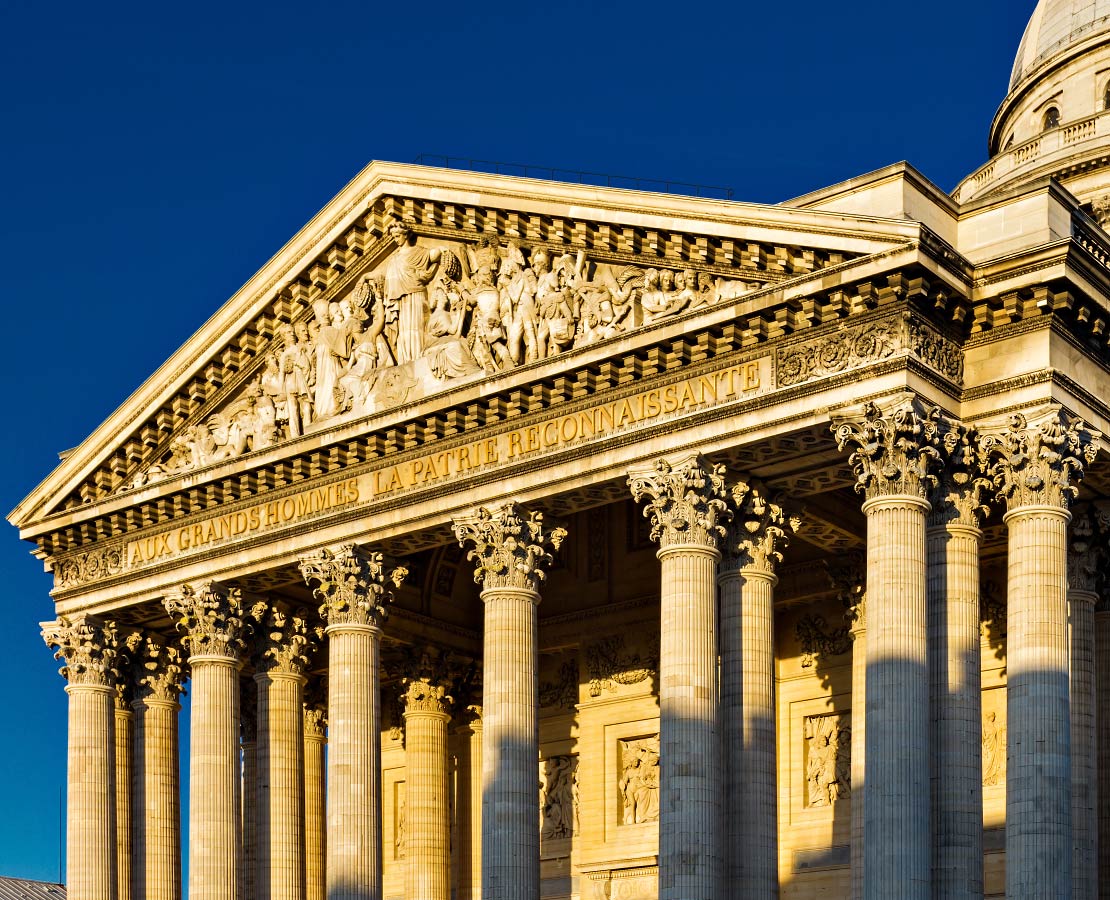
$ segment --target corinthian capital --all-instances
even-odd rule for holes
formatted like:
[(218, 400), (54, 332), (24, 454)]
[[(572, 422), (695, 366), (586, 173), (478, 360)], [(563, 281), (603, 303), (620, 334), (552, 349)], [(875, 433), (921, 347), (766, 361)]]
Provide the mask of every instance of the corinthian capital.
[(739, 481), (731, 487), (733, 518), (725, 540), (724, 553), (724, 564), (730, 568), (751, 569), (773, 574), (778, 563), (782, 562), (782, 552), (789, 543), (789, 535), (799, 530), (800, 518), (787, 514), (781, 506), (771, 500), (765, 488)]
[(852, 551), (824, 563), (827, 578), (837, 597), (845, 608), (845, 617), (850, 633), (857, 633), (866, 627), (866, 559), (863, 551)]
[(399, 588), (409, 571), (402, 566), (388, 567), (382, 553), (367, 551), (351, 543), (333, 551), (327, 549), (302, 557), (299, 564), (302, 575), (310, 586), (315, 582), (314, 595), (321, 603), (319, 614), (329, 626), (348, 625), (381, 626), (387, 616), (387, 605), (394, 599), (389, 584)]
[(159, 634), (136, 631), (129, 635), (126, 640), (131, 666), (131, 679), (134, 686), (134, 702), (157, 701), (176, 702), (181, 695), (184, 679), (184, 663), (180, 649), (166, 642)]
[(453, 697), (448, 694), (449, 687), (446, 683), (428, 678), (414, 678), (405, 680), (401, 699), (406, 715), (412, 713), (427, 712), (449, 714), (454, 702)]
[(55, 650), (54, 657), (64, 663), (58, 672), (72, 685), (98, 686), (115, 688), (119, 680), (120, 647), (115, 623), (103, 621), (91, 616), (80, 616), (72, 618), (62, 617), (53, 622), (43, 623), (41, 634), (47, 646)]
[(251, 617), (257, 623), (255, 627), (256, 639), (253, 656), (256, 673), (276, 673), (303, 676), (317, 645), (317, 632), (304, 617), (281, 605), (262, 601), (254, 605), (251, 610)]
[(926, 499), (937, 482), (933, 472), (940, 455), (937, 447), (939, 408), (926, 409), (916, 397), (907, 397), (892, 404), (885, 410), (869, 401), (860, 415), (834, 417), (832, 428), (841, 451), (850, 446), (855, 448), (850, 457), (857, 481), (856, 490), (870, 500), (886, 496), (911, 496)]
[(1009, 512), (1027, 506), (1046, 506), (1068, 508), (1078, 492), (1077, 484), (1082, 478), (1086, 465), (1094, 461), (1102, 435), (1054, 405), (1032, 422), (1022, 413), (1011, 415), (1007, 428), (985, 433), (980, 437), (979, 446), (982, 462), (1000, 497), (1005, 499)]
[(979, 450), (979, 436), (975, 429), (954, 420), (942, 417), (938, 422), (939, 441), (941, 454), (937, 482), (930, 498), (932, 508), (929, 525), (938, 526), (956, 524), (979, 528), (989, 511), (988, 499), (992, 491), (992, 485), (982, 468)]
[(327, 731), (327, 693), (325, 680), (321, 677), (308, 682), (305, 689), (303, 702), (304, 716), (304, 728), (306, 736), (310, 737), (325, 738)]
[(179, 631), (184, 632), (183, 641), (189, 649), (190, 656), (221, 656), (240, 660), (246, 648), (245, 640), (249, 632), (249, 625), (245, 618), (240, 591), (214, 582), (204, 582), (195, 588), (186, 583), (176, 595), (165, 598), (164, 605)]
[(1100, 588), (1100, 571), (1105, 560), (1105, 541), (1102, 535), (1098, 516), (1090, 504), (1085, 503), (1075, 506), (1068, 534), (1069, 541), (1068, 560), (1068, 590), (1097, 594)]
[(557, 550), (566, 536), (566, 530), (560, 527), (546, 528), (541, 513), (526, 510), (517, 503), (509, 502), (493, 509), (480, 507), (473, 514), (454, 519), (454, 533), (461, 546), (473, 545), (467, 557), (475, 563), (475, 581), (488, 591), (499, 588), (513, 588), (537, 591), (553, 561), (551, 550)]
[(644, 514), (652, 523), (651, 537), (663, 548), (675, 545), (699, 545), (718, 550), (732, 516), (728, 503), (729, 496), (723, 466), (709, 464), (698, 455), (691, 455), (672, 462), (661, 458), (651, 466), (629, 471), (629, 484), (634, 500), (638, 503), (646, 501)]

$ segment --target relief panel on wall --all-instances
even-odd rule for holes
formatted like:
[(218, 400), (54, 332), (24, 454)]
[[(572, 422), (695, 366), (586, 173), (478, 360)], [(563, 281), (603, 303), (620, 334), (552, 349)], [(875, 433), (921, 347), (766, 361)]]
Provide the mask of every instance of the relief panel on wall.
[(541, 841), (569, 839), (578, 831), (579, 801), (578, 755), (560, 755), (541, 760), (539, 770), (540, 792), (540, 833)]
[(623, 825), (636, 825), (659, 821), (659, 803), (660, 769), (659, 762), (660, 740), (658, 734), (652, 736), (618, 741), (618, 762), (620, 811), (619, 822)]
[(851, 792), (851, 715), (846, 713), (806, 716), (803, 729), (805, 774), (806, 778), (805, 807), (810, 808), (832, 807), (837, 801), (850, 797)]

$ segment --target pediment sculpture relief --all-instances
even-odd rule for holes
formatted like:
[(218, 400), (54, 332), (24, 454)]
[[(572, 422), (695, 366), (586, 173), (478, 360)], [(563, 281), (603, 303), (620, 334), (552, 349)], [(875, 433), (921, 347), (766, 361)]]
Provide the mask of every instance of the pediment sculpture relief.
[(582, 253), (560, 253), (485, 236), (476, 244), (438, 242), (425, 245), (404, 222), (394, 219), (387, 229), (397, 248), (375, 271), (363, 277), (345, 297), (314, 300), (310, 315), (280, 326), (263, 358), (263, 369), (234, 399), (174, 437), (169, 453), (131, 482), (133, 487), (274, 445), (345, 417), (358, 418), (417, 400), (456, 382), (501, 373), (691, 311), (736, 299), (754, 287), (743, 281), (716, 278), (705, 272), (595, 263)]

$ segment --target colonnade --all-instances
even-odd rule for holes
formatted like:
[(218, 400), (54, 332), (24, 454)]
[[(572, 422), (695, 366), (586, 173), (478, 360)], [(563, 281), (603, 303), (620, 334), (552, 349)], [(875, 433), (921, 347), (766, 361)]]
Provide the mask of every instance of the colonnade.
[[(1057, 412), (1031, 425), (1023, 416), (985, 437), (908, 399), (835, 420), (835, 437), (851, 454), (867, 520), (866, 594), (853, 606), (852, 896), (870, 898), (983, 897), (978, 557), (985, 503), (994, 496), (1005, 502), (1009, 542), (1007, 897), (1097, 897), (1098, 831), (1094, 646), (1105, 635), (1074, 528), (1069, 556), (1070, 505), (1093, 444), (1081, 427)], [(320, 623), (275, 602), (246, 603), (234, 588), (212, 583), (187, 587), (164, 603), (183, 635), (182, 650), (151, 633), (120, 634), (115, 624), (89, 616), (45, 625), (44, 635), (64, 661), (70, 699), (69, 897), (73, 900), (181, 900), (176, 718), (185, 670), (191, 673), (189, 898), (198, 900), (382, 900), (381, 637), (387, 606), (406, 573), (375, 553), (350, 545), (303, 556), (300, 567), (320, 604)], [(779, 886), (773, 607), (777, 565), (797, 521), (765, 491), (692, 454), (632, 469), (630, 491), (650, 521), (661, 565), (659, 897), (665, 900), (775, 897)], [(534, 900), (539, 897), (537, 613), (544, 577), (566, 532), (512, 502), (456, 519), (454, 532), (474, 563), (484, 611), (482, 706), (459, 704), (450, 668), (425, 658), (404, 681), (408, 824), (406, 898), (444, 900), (451, 896), (448, 734), (453, 720), (466, 745), (456, 778), (483, 801), (467, 814), (456, 879), (458, 898)], [(241, 672), (249, 660), (254, 673), (253, 734), (240, 736)], [(326, 695), (304, 692), (313, 654), (327, 644)]]

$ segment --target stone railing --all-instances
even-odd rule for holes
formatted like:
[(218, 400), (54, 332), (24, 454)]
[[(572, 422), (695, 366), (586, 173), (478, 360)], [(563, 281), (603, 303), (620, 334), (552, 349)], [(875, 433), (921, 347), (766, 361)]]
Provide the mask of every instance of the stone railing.
[(1009, 148), (991, 160), (962, 181), (952, 194), (958, 202), (966, 202), (978, 196), (990, 185), (1004, 180), (1012, 173), (1021, 168), (1052, 157), (1057, 152), (1087, 140), (1110, 135), (1110, 111), (1105, 111), (1045, 132), (1024, 143)]

